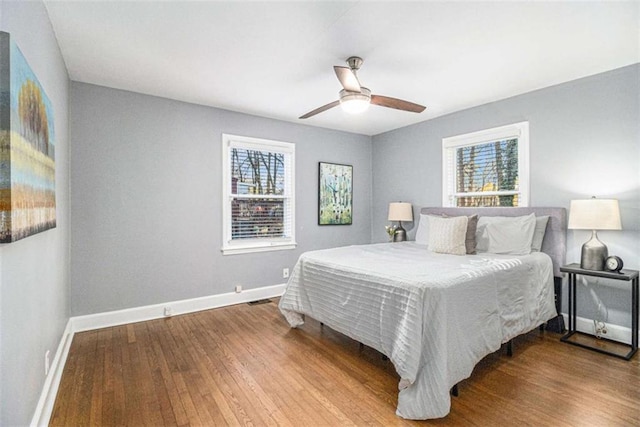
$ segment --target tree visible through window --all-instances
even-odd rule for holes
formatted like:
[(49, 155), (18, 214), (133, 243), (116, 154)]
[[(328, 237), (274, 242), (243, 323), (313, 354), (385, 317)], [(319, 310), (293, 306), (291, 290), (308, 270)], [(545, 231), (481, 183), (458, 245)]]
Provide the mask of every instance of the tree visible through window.
[(443, 206), (474, 207), (503, 206), (526, 206), (528, 202), (528, 127), (526, 122), (450, 138), (443, 139)]
[[(458, 148), (456, 152), (456, 166), (457, 172), (456, 193), (462, 195), (455, 198), (457, 206), (518, 206), (518, 162), (517, 139), (513, 139)], [(464, 196), (463, 193), (490, 193), (494, 195), (488, 195)], [(497, 191), (501, 195), (496, 195)]]
[(295, 244), (293, 237), (293, 162), (294, 144), (225, 135), (223, 139), (225, 155), (225, 207), (225, 239), (223, 243), (223, 253), (238, 253), (259, 250), (285, 249)]
[(285, 200), (281, 197), (275, 198), (269, 196), (284, 196), (285, 192), (284, 179), (284, 154), (238, 148), (231, 148), (231, 194), (233, 198), (232, 203), (232, 238), (282, 237), (284, 233), (284, 208)]

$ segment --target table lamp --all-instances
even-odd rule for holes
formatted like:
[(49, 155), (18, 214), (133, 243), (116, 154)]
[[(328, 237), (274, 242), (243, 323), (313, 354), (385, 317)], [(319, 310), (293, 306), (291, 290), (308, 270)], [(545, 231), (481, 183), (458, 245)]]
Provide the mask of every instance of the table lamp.
[(604, 262), (608, 255), (608, 248), (598, 239), (597, 230), (621, 230), (621, 223), (618, 200), (612, 199), (597, 199), (594, 197), (589, 199), (571, 201), (568, 225), (568, 229), (577, 229), (592, 230), (592, 235), (590, 240), (583, 244), (581, 254), (581, 261), (580, 265), (581, 269), (600, 271), (604, 270)]
[(400, 242), (406, 240), (406, 230), (402, 226), (402, 221), (413, 221), (413, 214), (412, 207), (411, 203), (401, 202), (393, 202), (389, 204), (388, 219), (390, 221), (398, 221), (398, 227), (394, 235), (393, 240), (395, 242)]

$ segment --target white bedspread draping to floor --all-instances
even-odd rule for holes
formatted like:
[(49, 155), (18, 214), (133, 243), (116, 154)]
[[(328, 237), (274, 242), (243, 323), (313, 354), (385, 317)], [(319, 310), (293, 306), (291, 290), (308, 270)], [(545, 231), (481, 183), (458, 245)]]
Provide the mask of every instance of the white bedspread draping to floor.
[(308, 252), (300, 256), (279, 304), (280, 308), (292, 328), (302, 325), (307, 315), (352, 338), (379, 351), (389, 357), (401, 379), (397, 415), (411, 419), (442, 418), (449, 413), (451, 404), (449, 391), (453, 385), (470, 376), (474, 367), (484, 356), (499, 349), (501, 344), (536, 327), (556, 315), (554, 302), (552, 261), (545, 253), (535, 253), (525, 256), (510, 256), (487, 254), (464, 256), (436, 254), (413, 242), (404, 242), (344, 247)]

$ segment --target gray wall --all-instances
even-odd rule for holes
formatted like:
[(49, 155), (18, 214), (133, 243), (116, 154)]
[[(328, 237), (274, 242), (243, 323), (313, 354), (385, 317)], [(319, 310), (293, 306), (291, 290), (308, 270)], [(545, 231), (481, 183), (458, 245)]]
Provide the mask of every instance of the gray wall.
[[(371, 145), (369, 137), (294, 124), (97, 86), (73, 82), (70, 95), (71, 161), (71, 221), (73, 225), (71, 240), (71, 311), (74, 316), (231, 292), (236, 284), (248, 289), (283, 283), (282, 268), (292, 268), (301, 253), (308, 250), (351, 244), (369, 243), (371, 226)], [(222, 256), (220, 251), (222, 238), (221, 199), (221, 133), (287, 141), (296, 144), (296, 231), (297, 249), (273, 252)], [(354, 220), (351, 226), (317, 226), (317, 178), (319, 160), (354, 165)]]
[(44, 356), (46, 350), (51, 350), (52, 361), (69, 317), (68, 271), (69, 267), (69, 209), (68, 106), (68, 76), (46, 10), (41, 2), (21, 2), (3, 1), (0, 5), (0, 29), (11, 34), (37, 76), (53, 105), (55, 121), (57, 227), (13, 243), (0, 246), (0, 425), (27, 425), (32, 418), (44, 381)]
[[(628, 268), (636, 269), (640, 267), (640, 93), (640, 64), (619, 69), (462, 111), (373, 137), (372, 141), (373, 187), (372, 242), (386, 241), (385, 228), (388, 202), (398, 200), (414, 203), (414, 215), (423, 206), (442, 206), (442, 138), (527, 120), (530, 124), (530, 172), (531, 206), (557, 206), (569, 208), (570, 199), (588, 198), (593, 195), (619, 199), (624, 231), (599, 232), (600, 238), (608, 245), (610, 254), (620, 255)], [(580, 288), (579, 315), (589, 318), (594, 317), (598, 299), (608, 308), (609, 322), (630, 327), (629, 286), (618, 287), (613, 283), (602, 280), (595, 287), (593, 296), (584, 288)], [(579, 262), (581, 245), (589, 239), (589, 232), (569, 230), (567, 262)], [(415, 227), (408, 235), (415, 236)]]

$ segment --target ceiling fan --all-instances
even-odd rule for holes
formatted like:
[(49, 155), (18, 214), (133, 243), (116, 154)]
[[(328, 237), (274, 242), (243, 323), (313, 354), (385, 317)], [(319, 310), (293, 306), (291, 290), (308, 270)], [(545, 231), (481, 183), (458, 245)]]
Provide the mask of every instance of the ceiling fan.
[(334, 66), (334, 70), (343, 88), (339, 93), (339, 100), (330, 103), (315, 109), (299, 117), (299, 119), (306, 119), (336, 106), (340, 104), (345, 111), (353, 114), (362, 112), (368, 108), (369, 104), (405, 111), (420, 113), (427, 107), (415, 103), (395, 98), (372, 94), (369, 88), (362, 87), (357, 77), (357, 72), (360, 68), (363, 62), (362, 58), (355, 56), (347, 58), (347, 63), (350, 67), (338, 66)]

